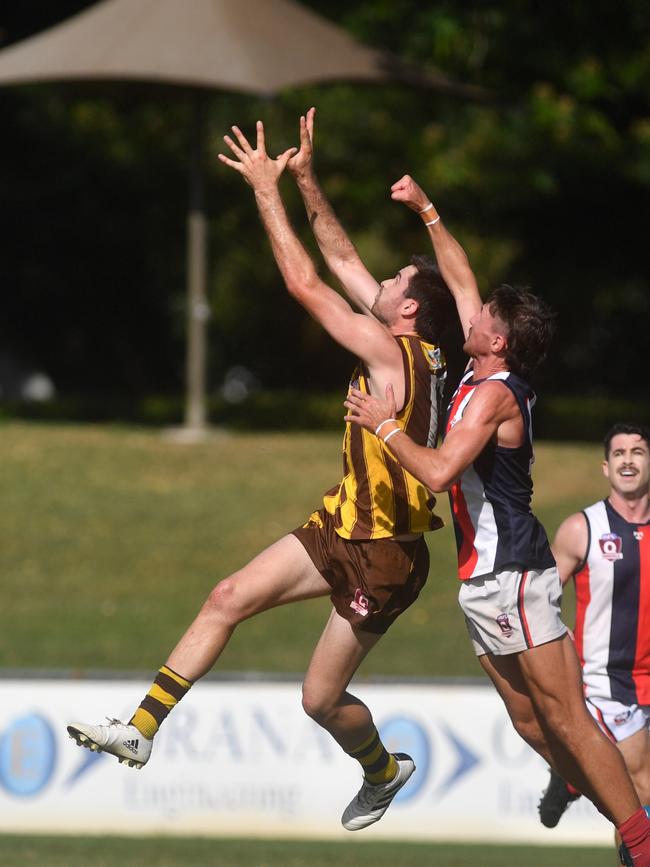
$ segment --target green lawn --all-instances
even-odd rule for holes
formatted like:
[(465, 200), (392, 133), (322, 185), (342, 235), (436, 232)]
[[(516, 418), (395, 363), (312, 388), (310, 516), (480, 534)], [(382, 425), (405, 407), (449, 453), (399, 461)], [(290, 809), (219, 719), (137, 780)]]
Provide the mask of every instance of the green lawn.
[[(148, 671), (160, 665), (215, 582), (246, 562), (258, 550), (298, 524), (320, 503), (320, 494), (340, 478), (340, 437), (333, 434), (300, 434), (262, 433), (227, 435), (197, 447), (168, 442), (156, 432), (106, 427), (4, 423), (0, 428), (3, 450), (0, 564), (3, 581), (3, 628), (0, 632), (0, 668), (119, 669)], [(443, 676), (479, 674), (457, 606), (452, 534), (449, 526), (430, 536), (432, 567), (429, 583), (419, 602), (399, 620), (364, 665), (364, 674)], [(221, 669), (302, 672), (330, 607), (326, 599), (268, 612), (241, 626), (222, 658)], [(597, 446), (539, 444), (535, 475), (537, 512), (551, 533), (565, 515), (604, 494)], [(447, 496), (440, 496), (440, 513), (448, 519)]]
[(463, 846), (399, 843), (325, 842), (182, 839), (174, 838), (131, 839), (103, 837), (22, 837), (9, 835), (0, 838), (0, 863), (5, 867), (150, 867), (330, 867), (335, 864), (339, 867), (439, 867), (501, 867), (505, 864), (525, 864), (529, 867), (610, 867), (615, 861), (613, 849), (560, 848), (505, 846)]

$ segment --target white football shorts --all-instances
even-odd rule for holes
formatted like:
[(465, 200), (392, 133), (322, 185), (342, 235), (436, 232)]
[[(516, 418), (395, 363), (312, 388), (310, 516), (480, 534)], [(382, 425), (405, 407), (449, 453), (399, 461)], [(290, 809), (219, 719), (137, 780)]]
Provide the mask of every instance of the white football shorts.
[(568, 631), (561, 619), (560, 610), (562, 587), (556, 567), (543, 570), (504, 571), (463, 581), (459, 593), (459, 602), (465, 616), (467, 628), (477, 656), (485, 654), (506, 655), (523, 651), (561, 637)]
[(587, 708), (606, 735), (617, 742), (625, 740), (645, 728), (650, 728), (650, 706), (626, 705), (611, 699), (590, 697), (586, 700)]

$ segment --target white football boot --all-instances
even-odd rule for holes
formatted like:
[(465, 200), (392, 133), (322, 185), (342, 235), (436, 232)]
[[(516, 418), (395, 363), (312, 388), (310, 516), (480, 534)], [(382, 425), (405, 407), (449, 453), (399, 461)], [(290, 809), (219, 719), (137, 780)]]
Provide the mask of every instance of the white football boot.
[(387, 783), (379, 784), (371, 784), (364, 780), (363, 784), (357, 795), (344, 812), (341, 819), (343, 827), (351, 831), (360, 830), (378, 821), (386, 811), (395, 796), (408, 780), (415, 770), (415, 763), (411, 757), (403, 753), (394, 753), (393, 758), (397, 761), (398, 770), (394, 779)]
[(67, 726), (68, 735), (79, 745), (96, 752), (107, 752), (117, 757), (119, 762), (140, 769), (147, 763), (151, 753), (153, 741), (144, 737), (134, 725), (125, 724), (115, 719), (108, 719), (108, 725), (92, 725), (80, 723), (73, 723)]

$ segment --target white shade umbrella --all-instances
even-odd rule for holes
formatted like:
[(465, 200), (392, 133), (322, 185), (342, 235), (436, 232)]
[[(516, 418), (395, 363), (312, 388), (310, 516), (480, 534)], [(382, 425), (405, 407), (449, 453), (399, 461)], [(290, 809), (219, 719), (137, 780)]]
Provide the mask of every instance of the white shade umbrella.
[(62, 23), (0, 52), (0, 84), (72, 79), (147, 80), (187, 86), (224, 89), (259, 94), (272, 94), (287, 86), (345, 79), (375, 81), (384, 78), (380, 54), (358, 43), (342, 29), (291, 0), (104, 0)]

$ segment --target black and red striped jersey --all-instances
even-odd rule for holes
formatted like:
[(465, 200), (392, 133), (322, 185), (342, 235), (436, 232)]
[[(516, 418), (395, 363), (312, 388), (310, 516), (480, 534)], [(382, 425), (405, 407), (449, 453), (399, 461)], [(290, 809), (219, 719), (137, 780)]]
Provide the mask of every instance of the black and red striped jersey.
[(575, 634), (576, 646), (583, 668), (583, 679), (586, 696), (613, 699), (624, 704), (650, 705), (650, 522), (643, 524), (629, 523), (613, 508), (607, 499), (596, 503), (584, 510), (588, 528), (588, 546), (585, 560), (574, 576), (576, 592), (576, 617)]

